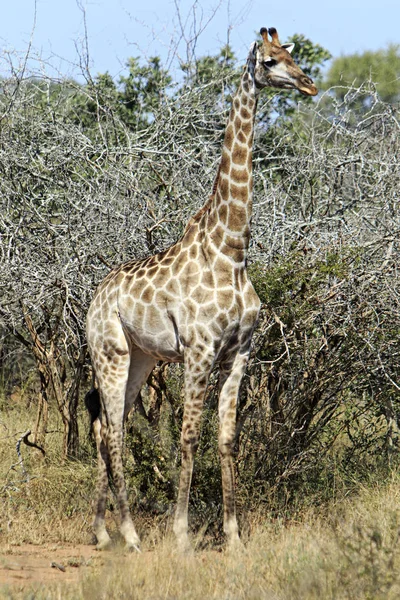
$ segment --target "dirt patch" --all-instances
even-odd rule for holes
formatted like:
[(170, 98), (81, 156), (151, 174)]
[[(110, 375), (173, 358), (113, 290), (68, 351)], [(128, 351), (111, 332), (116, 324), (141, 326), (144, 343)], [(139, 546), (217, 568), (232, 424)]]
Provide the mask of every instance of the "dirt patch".
[(94, 567), (102, 562), (101, 555), (95, 549), (94, 545), (50, 545), (46, 546), (26, 545), (19, 546), (0, 546), (0, 587), (17, 585), (22, 588), (35, 584), (60, 583), (71, 583), (76, 582), (91, 571)]

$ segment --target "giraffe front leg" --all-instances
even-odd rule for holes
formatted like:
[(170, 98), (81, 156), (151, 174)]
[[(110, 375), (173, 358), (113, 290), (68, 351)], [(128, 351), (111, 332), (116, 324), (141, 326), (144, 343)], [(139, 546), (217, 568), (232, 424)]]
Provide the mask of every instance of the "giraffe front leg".
[(193, 470), (194, 458), (199, 444), (201, 418), (205, 395), (212, 364), (211, 360), (204, 359), (196, 364), (194, 356), (185, 355), (185, 401), (181, 437), (181, 448), (182, 452), (181, 463), (181, 470), (176, 510), (173, 529), (176, 537), (179, 550), (185, 553), (191, 551), (191, 546), (188, 534), (188, 503)]
[(219, 416), (220, 424), (218, 441), (221, 466), (224, 512), (224, 532), (227, 537), (228, 546), (235, 546), (241, 543), (239, 537), (238, 527), (236, 515), (235, 496), (235, 481), (233, 457), (233, 450), (236, 432), (236, 417), (237, 401), (241, 380), (246, 367), (248, 357), (248, 353), (244, 354), (237, 354), (233, 361), (221, 366), (221, 378), (219, 402)]

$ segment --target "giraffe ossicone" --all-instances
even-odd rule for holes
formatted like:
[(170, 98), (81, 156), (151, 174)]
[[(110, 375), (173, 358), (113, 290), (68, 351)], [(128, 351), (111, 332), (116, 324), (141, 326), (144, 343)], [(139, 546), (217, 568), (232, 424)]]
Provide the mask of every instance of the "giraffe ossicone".
[(128, 546), (138, 551), (140, 544), (129, 509), (122, 462), (123, 426), (129, 411), (157, 361), (184, 362), (185, 402), (181, 437), (182, 463), (174, 525), (178, 545), (183, 551), (190, 548), (188, 533), (188, 503), (194, 459), (199, 440), (201, 415), (209, 377), (215, 366), (219, 367), (219, 426), (218, 445), (221, 462), (224, 514), (224, 531), (231, 546), (239, 542), (235, 505), (233, 449), (236, 432), (236, 407), (240, 383), (246, 367), (252, 336), (258, 317), (260, 301), (247, 275), (246, 259), (250, 236), (250, 222), (252, 210), (252, 151), (254, 120), (258, 96), (262, 88), (296, 89), (303, 94), (312, 96), (318, 94), (315, 85), (294, 62), (290, 54), (294, 45), (280, 43), (276, 30), (261, 28), (262, 43), (252, 43), (238, 90), (234, 98), (225, 133), (221, 159), (211, 195), (204, 205), (188, 223), (181, 239), (165, 251), (142, 260), (132, 260), (112, 270), (97, 289), (87, 314), (87, 339), (98, 389), (91, 392), (91, 408), (98, 451), (97, 505), (94, 526), (99, 548), (108, 546), (110, 538), (105, 526), (105, 509), (109, 474), (114, 479), (121, 519), (121, 532)]

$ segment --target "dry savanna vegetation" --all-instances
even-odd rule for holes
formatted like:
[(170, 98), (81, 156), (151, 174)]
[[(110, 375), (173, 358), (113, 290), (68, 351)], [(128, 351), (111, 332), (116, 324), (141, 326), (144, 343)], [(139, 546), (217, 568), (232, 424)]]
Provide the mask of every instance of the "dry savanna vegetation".
[[(198, 599), (209, 598), (260, 599), (369, 598), (396, 599), (400, 592), (399, 506), (400, 500), (400, 482), (395, 472), (384, 483), (373, 481), (354, 487), (351, 495), (339, 487), (335, 495), (321, 506), (305, 506), (294, 514), (281, 509), (279, 516), (267, 503), (248, 510), (241, 508), (242, 549), (232, 554), (226, 551), (201, 527), (193, 531), (196, 548), (193, 556), (183, 557), (177, 553), (170, 531), (170, 515), (161, 515), (157, 517), (139, 514), (138, 527), (143, 540), (143, 554), (125, 553), (117, 538), (113, 550), (99, 553), (90, 547), (91, 495), (93, 491), (94, 465), (61, 462), (61, 435), (57, 443), (49, 444), (49, 457), (43, 460), (36, 449), (21, 447), (25, 472), (18, 466), (3, 479), (7, 489), (1, 513), (2, 527), (0, 566), (0, 597), (45, 599), (168, 598)], [(6, 445), (10, 449), (1, 456), (1, 474), (16, 460), (15, 445)], [(20, 424), (9, 415), (4, 423), (13, 431), (29, 422), (29, 410)], [(111, 506), (108, 514), (110, 530), (116, 532), (118, 523)], [(64, 567), (65, 571), (49, 567), (52, 562)]]
[[(246, 598), (289, 599), (320, 598), (397, 598), (400, 592), (399, 504), (400, 500), (400, 481), (394, 472), (385, 482), (371, 481), (361, 485), (354, 484), (351, 495), (338, 480), (338, 488), (329, 501), (319, 506), (303, 506), (295, 512), (285, 510), (275, 511), (273, 499), (249, 510), (241, 506), (242, 550), (229, 554), (200, 526), (193, 533), (197, 551), (193, 556), (183, 557), (177, 553), (170, 531), (171, 515), (150, 516), (139, 512), (138, 525), (143, 541), (142, 555), (125, 553), (117, 538), (113, 551), (99, 553), (88, 547), (92, 514), (91, 500), (95, 471), (94, 464), (62, 461), (61, 435), (54, 434), (48, 448), (48, 457), (43, 459), (38, 450), (21, 446), (22, 464), (16, 465), (18, 460), (14, 444), (2, 442), (1, 468), (4, 504), (1, 511), (2, 531), (0, 565), (0, 598), (54, 598), (88, 599), (103, 598)], [(27, 427), (35, 413), (27, 410), (24, 415), (11, 410), (2, 423), (10, 432)], [(117, 518), (111, 506), (108, 515), (110, 531), (117, 532)], [(49, 567), (52, 562), (65, 567), (65, 572)]]
[[(187, 220), (207, 199), (216, 172), (226, 116), (241, 69), (228, 46), (217, 55), (198, 58), (191, 52), (176, 82), (157, 56), (145, 61), (129, 58), (126, 75), (115, 81), (108, 73), (93, 77), (85, 66), (81, 82), (32, 74), (9, 55), (11, 76), (0, 83), (0, 596), (7, 598), (145, 598), (388, 599), (400, 596), (399, 365), (400, 300), (399, 271), (399, 95), (386, 96), (371, 80), (324, 90), (315, 102), (286, 94), (263, 93), (259, 105), (254, 155), (255, 195), (249, 270), (263, 307), (239, 401), (236, 452), (238, 510), (243, 548), (232, 554), (224, 550), (217, 441), (216, 378), (211, 379), (192, 487), (190, 523), (196, 550), (192, 556), (178, 556), (170, 533), (179, 469), (179, 440), (183, 406), (181, 366), (157, 366), (143, 392), (140, 410), (134, 410), (127, 423), (124, 454), (131, 507), (143, 542), (143, 554), (125, 554), (118, 536), (114, 496), (108, 496), (107, 517), (116, 547), (108, 553), (95, 552), (91, 534), (96, 458), (83, 398), (92, 381), (84, 334), (85, 316), (94, 288), (112, 265), (164, 249), (179, 237)], [(330, 54), (302, 36), (296, 36), (296, 61), (324, 87), (321, 67)]]

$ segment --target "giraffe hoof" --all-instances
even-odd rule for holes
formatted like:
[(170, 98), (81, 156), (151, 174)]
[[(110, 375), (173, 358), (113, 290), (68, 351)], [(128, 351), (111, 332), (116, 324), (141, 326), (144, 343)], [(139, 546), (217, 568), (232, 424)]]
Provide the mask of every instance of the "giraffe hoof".
[(240, 538), (235, 536), (235, 537), (229, 540), (227, 544), (226, 550), (229, 552), (235, 553), (237, 552), (241, 552), (245, 550), (245, 547), (243, 543)]
[(96, 550), (101, 551), (110, 549), (112, 545), (111, 539), (107, 539), (109, 540), (105, 540), (99, 541), (96, 545)]
[(184, 556), (192, 556), (194, 555), (194, 551), (192, 546), (188, 539), (184, 539), (186, 540), (178, 540), (177, 545), (178, 553)]
[(128, 552), (135, 553), (141, 553), (140, 545), (131, 542), (127, 542), (125, 546), (125, 548)]

